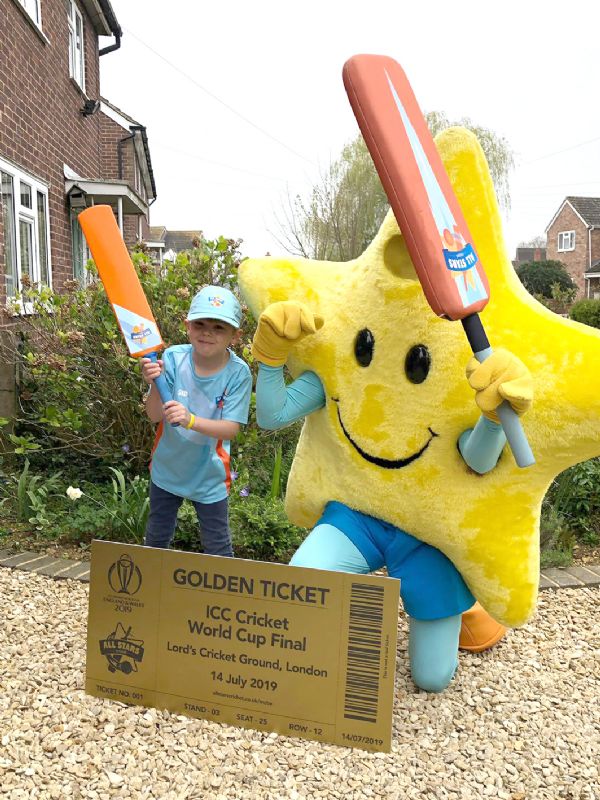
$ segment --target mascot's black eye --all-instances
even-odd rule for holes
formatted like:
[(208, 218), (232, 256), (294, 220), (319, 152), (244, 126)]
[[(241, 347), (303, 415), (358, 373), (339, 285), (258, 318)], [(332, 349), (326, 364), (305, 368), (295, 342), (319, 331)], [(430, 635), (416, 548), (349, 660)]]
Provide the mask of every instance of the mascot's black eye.
[(364, 329), (357, 334), (355, 341), (354, 350), (356, 359), (359, 365), (363, 367), (369, 366), (373, 357), (374, 345), (375, 342), (374, 337), (370, 330)]
[(431, 365), (431, 357), (428, 348), (424, 345), (416, 345), (411, 348), (406, 355), (405, 364), (405, 370), (408, 380), (415, 384), (420, 384), (426, 379)]

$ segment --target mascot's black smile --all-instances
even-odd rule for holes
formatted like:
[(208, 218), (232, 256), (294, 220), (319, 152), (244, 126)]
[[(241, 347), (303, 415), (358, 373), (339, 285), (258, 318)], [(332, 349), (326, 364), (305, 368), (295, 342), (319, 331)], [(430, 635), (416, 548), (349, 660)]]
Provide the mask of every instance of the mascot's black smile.
[(390, 469), (398, 469), (408, 465), (420, 457), (427, 449), (434, 438), (438, 436), (429, 426), (430, 437), (421, 449), (406, 458), (392, 460), (374, 456), (364, 451), (352, 438), (344, 426), (341, 416), (339, 406), (339, 398), (331, 398), (336, 404), (337, 413), (339, 422), (344, 435), (361, 457), (368, 462), (383, 468)]

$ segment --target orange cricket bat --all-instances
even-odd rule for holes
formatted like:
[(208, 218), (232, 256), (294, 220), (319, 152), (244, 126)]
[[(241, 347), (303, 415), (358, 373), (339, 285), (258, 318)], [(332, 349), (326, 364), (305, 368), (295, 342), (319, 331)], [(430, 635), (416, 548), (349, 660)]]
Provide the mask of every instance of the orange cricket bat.
[[(131, 356), (136, 357), (146, 357), (157, 361), (157, 352), (165, 346), (121, 234), (111, 207), (107, 205), (97, 205), (83, 211), (78, 218), (102, 282)], [(162, 373), (154, 382), (163, 403), (173, 399), (165, 378)]]

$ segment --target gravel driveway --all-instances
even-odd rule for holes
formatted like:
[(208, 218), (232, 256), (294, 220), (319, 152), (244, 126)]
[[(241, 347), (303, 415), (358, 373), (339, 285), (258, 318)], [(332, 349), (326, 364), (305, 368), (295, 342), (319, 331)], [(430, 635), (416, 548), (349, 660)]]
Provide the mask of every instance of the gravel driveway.
[(230, 727), (92, 698), (83, 693), (87, 604), (87, 586), (73, 581), (58, 581), (0, 567), (0, 798), (146, 798), (223, 800), (233, 798), (325, 798), (407, 800), (414, 798), (502, 798), (513, 800), (600, 800), (600, 588), (542, 592), (536, 618), (487, 654), (462, 656), (459, 673), (444, 695), (429, 695), (413, 688), (407, 669), (406, 626), (401, 618), (392, 753), (375, 754)]

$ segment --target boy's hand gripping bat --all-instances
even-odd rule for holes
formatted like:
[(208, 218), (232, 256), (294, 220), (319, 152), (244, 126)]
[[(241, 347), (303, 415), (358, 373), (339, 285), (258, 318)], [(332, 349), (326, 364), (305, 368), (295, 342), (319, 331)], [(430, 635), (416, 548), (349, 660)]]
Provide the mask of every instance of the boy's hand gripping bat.
[[(437, 315), (452, 320), (460, 319), (475, 356), (481, 363), (492, 351), (478, 314), (489, 301), (489, 285), (458, 202), (422, 113), (403, 70), (398, 63), (389, 57), (373, 55), (355, 55), (343, 67), (344, 84), (357, 121), (389, 200), (429, 305)], [(517, 464), (522, 468), (536, 462), (517, 415), (505, 400), (496, 410)]]

